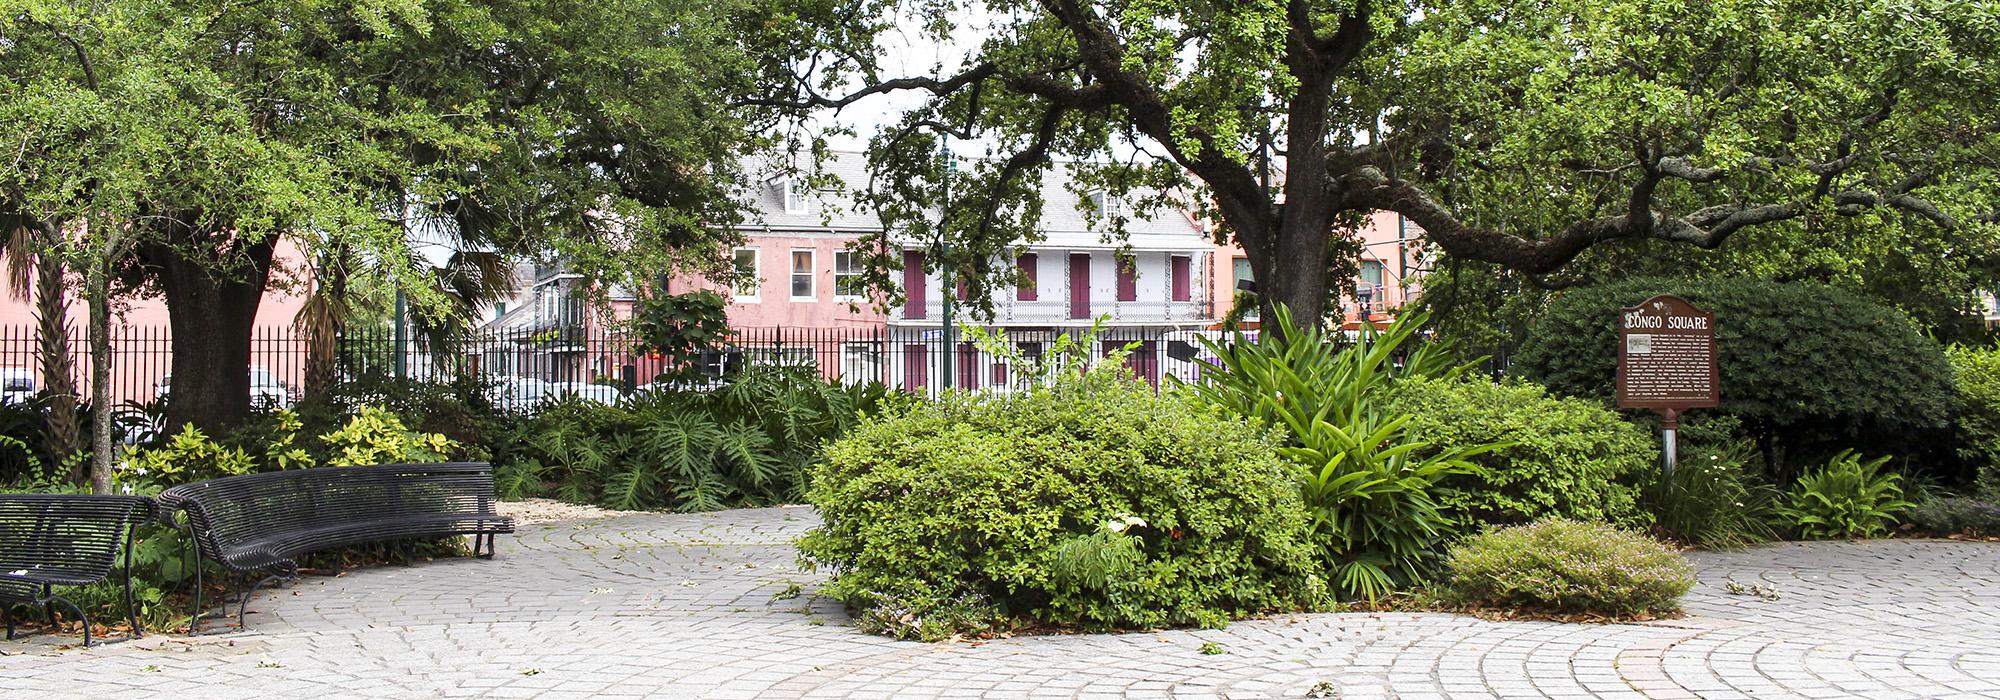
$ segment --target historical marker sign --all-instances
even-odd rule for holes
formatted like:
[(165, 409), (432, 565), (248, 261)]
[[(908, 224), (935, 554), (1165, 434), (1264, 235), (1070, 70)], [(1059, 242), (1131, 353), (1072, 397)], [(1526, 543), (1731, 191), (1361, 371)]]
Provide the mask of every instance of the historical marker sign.
[(1617, 402), (1620, 407), (1654, 409), (1665, 413), (1720, 405), (1714, 316), (1673, 295), (1659, 295), (1622, 311), (1619, 322), (1620, 342), (1617, 376)]
[(1622, 311), (1619, 320), (1619, 359), (1616, 383), (1617, 402), (1620, 407), (1654, 409), (1662, 415), (1664, 467), (1671, 476), (1677, 463), (1677, 429), (1682, 410), (1719, 406), (1719, 379), (1713, 314), (1696, 308), (1679, 297), (1661, 294)]

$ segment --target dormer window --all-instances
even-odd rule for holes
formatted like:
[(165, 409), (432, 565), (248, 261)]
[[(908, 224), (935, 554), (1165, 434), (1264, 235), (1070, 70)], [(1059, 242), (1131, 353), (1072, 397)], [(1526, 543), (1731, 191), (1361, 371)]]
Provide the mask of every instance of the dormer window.
[(788, 179), (783, 182), (784, 207), (787, 214), (802, 214), (807, 212), (809, 189), (794, 180)]
[(1086, 195), (1087, 204), (1092, 212), (1101, 217), (1106, 217), (1125, 213), (1125, 203), (1123, 198), (1100, 190), (1091, 192)]

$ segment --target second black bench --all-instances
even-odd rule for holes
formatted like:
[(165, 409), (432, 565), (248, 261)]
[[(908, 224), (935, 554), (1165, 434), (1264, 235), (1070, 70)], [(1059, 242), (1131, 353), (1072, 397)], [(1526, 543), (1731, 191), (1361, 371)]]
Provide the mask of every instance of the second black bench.
[(204, 561), (214, 561), (231, 572), (246, 575), (261, 571), (269, 574), (242, 593), (238, 625), (241, 630), (249, 597), (265, 584), (297, 577), (297, 557), (316, 551), (391, 540), (472, 535), (474, 555), (486, 559), (494, 555), (495, 535), (514, 532), (512, 519), (496, 514), (492, 468), (489, 464), (468, 462), (319, 468), (229, 477), (173, 487), (157, 496), (162, 508), (184, 511), (197, 556), (195, 615), (189, 633), (196, 633), (202, 613), (200, 577)]
[(142, 634), (131, 586), (131, 549), (135, 527), (152, 513), (152, 502), (141, 497), (52, 494), (0, 494), (0, 614), (5, 616), (6, 639), (14, 639), (15, 627), (11, 608), (18, 603), (41, 607), (53, 628), (57, 622), (57, 605), (67, 607), (81, 619), (85, 647), (92, 643), (91, 622), (85, 610), (56, 592), (54, 586), (83, 586), (105, 580), (117, 564), (122, 542), (124, 555), (124, 595), (133, 637)]

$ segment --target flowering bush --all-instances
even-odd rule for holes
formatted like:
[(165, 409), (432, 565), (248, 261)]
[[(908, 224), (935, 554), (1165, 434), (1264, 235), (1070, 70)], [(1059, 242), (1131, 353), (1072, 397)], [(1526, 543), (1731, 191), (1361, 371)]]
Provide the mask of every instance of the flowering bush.
[(1547, 519), (1537, 523), (1493, 530), (1474, 537), (1449, 551), (1447, 562), (1449, 577), (1444, 588), (1445, 597), (1453, 602), (1491, 608), (1523, 608), (1547, 612), (1628, 616), (1678, 611), (1680, 599), (1696, 581), (1693, 567), (1679, 555), (1652, 539), (1607, 525)]

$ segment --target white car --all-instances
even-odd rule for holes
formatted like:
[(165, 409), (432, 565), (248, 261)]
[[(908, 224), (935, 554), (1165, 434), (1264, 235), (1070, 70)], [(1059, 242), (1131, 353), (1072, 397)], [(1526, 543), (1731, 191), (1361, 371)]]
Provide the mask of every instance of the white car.
[(542, 401), (546, 388), (546, 383), (538, 379), (508, 376), (498, 378), (493, 382), (491, 394), (494, 404), (501, 409), (512, 411), (529, 411)]
[(37, 385), (38, 375), (34, 370), (20, 367), (0, 367), (0, 404), (16, 404), (25, 403), (34, 399), (38, 391)]
[[(268, 409), (287, 409), (293, 406), (296, 398), (291, 387), (277, 378), (267, 369), (260, 367), (250, 367), (248, 376), (250, 400), (253, 407)], [(156, 399), (165, 402), (171, 389), (171, 373), (161, 377), (156, 384)]]
[(576, 397), (602, 404), (609, 405), (617, 403), (622, 398), (616, 387), (580, 382), (550, 382), (545, 384), (546, 389), (543, 395), (545, 401), (555, 401), (567, 397)]

